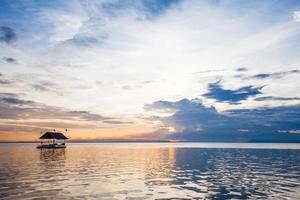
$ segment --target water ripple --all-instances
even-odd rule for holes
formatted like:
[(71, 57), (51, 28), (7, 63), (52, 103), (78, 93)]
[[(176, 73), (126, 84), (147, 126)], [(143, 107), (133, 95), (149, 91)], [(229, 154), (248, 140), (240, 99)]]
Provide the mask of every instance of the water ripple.
[(200, 148), (190, 147), (178, 148), (160, 144), (147, 147), (132, 148), (124, 146), (117, 149), (115, 145), (99, 144), (92, 145), (84, 144), (78, 145), (74, 144), (65, 149), (45, 150), (36, 150), (33, 145), (25, 144), (23, 145), (0, 145), (0, 199), (7, 199), (133, 199), (300, 199), (300, 150), (294, 149), (252, 149)]

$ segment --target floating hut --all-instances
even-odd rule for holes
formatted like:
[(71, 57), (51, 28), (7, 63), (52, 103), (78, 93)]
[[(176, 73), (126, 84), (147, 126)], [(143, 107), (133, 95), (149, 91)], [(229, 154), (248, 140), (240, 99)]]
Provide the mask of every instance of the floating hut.
[(37, 146), (37, 148), (66, 148), (65, 142), (68, 138), (63, 134), (59, 132), (46, 132), (39, 138), (40, 140), (40, 145)]

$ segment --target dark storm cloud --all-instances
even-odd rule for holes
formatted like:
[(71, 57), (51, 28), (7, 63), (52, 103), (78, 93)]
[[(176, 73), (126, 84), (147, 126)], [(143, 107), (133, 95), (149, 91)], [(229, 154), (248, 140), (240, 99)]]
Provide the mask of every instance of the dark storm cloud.
[(3, 42), (7, 44), (11, 44), (13, 43), (17, 40), (17, 36), (12, 28), (5, 26), (1, 26), (0, 29), (0, 42)]
[(214, 83), (210, 83), (208, 86), (208, 92), (202, 95), (202, 96), (210, 99), (214, 99), (219, 102), (224, 102), (232, 104), (237, 104), (244, 100), (248, 99), (248, 97), (254, 96), (260, 94), (261, 94), (261, 92), (262, 86), (257, 87), (253, 86), (247, 86), (236, 89), (237, 90), (223, 89), (221, 85), (220, 86), (220, 81)]
[(276, 101), (287, 101), (300, 100), (300, 98), (296, 97), (283, 97), (267, 96), (262, 96), (264, 97), (259, 97), (254, 99), (254, 100), (259, 101), (269, 101), (267, 100)]
[(300, 141), (300, 134), (287, 134), (292, 130), (300, 130), (300, 105), (290, 106), (285, 106), (269, 108), (243, 109), (229, 110), (225, 112), (219, 112), (213, 107), (207, 107), (197, 100), (192, 100), (185, 99), (175, 102), (165, 101), (155, 102), (146, 106), (147, 107), (153, 109), (162, 110), (175, 109), (176, 111), (172, 116), (161, 119), (162, 122), (166, 127), (171, 126), (175, 128), (177, 132), (170, 134), (170, 139), (175, 139), (193, 141)]
[(90, 121), (97, 121), (110, 120), (111, 118), (101, 116), (101, 115), (91, 113), (87, 111), (74, 111), (59, 107), (51, 106), (33, 101), (24, 100), (17, 97), (7, 96), (2, 93), (0, 96), (0, 119), (17, 119), (15, 120), (22, 119), (57, 119), (67, 120)]
[(286, 71), (270, 73), (262, 73), (246, 77), (243, 79), (261, 79), (272, 78), (279, 79), (285, 76), (292, 74), (296, 74), (300, 73), (300, 70), (293, 70), (289, 71)]

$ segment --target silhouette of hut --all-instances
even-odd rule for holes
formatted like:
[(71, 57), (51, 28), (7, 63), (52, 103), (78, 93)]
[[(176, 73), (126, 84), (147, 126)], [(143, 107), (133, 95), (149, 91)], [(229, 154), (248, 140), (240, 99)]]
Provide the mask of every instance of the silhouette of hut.
[[(59, 132), (45, 132), (39, 139), (41, 140), (41, 144), (36, 148), (65, 148), (65, 140), (69, 139), (63, 134)], [(56, 144), (56, 140), (63, 140), (63, 143), (58, 144), (57, 142)], [(46, 139), (46, 143), (44, 142)]]

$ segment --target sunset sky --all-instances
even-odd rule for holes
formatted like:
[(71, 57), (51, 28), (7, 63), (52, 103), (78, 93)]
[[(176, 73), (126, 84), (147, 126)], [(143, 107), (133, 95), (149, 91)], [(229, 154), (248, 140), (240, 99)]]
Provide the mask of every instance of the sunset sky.
[(63, 131), (68, 128), (67, 136), (74, 140), (165, 140), (188, 141), (300, 141), (300, 1), (296, 0), (237, 1), (225, 0), (188, 1), (174, 0), (110, 0), (62, 1), (0, 0), (0, 141), (35, 141), (40, 136), (40, 132), (52, 129)]

